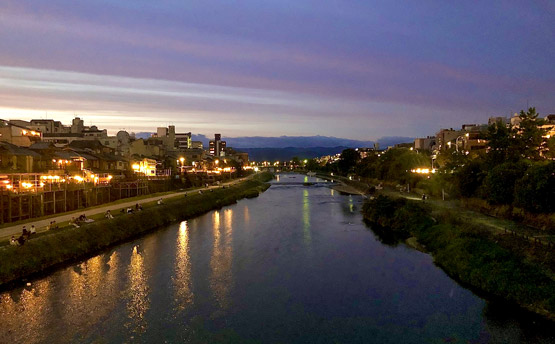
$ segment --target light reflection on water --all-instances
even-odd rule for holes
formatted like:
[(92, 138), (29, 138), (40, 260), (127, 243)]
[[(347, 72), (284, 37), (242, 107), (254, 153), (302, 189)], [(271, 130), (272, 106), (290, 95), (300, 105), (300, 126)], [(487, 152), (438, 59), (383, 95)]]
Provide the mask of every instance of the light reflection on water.
[(214, 297), (222, 312), (226, 310), (230, 305), (229, 298), (229, 291), (233, 283), (231, 272), (233, 250), (232, 247), (232, 239), (233, 223), (232, 225), (233, 210), (228, 208), (223, 211), (224, 215), (223, 226), (221, 224), (220, 217), (221, 211), (214, 211), (213, 230), (213, 250), (210, 262), (211, 271), (210, 284)]
[(249, 225), (250, 219), (249, 208), (248, 206), (244, 206), (243, 210), (244, 212), (244, 223), (246, 228), (247, 228), (251, 227)]
[(173, 281), (175, 293), (175, 310), (182, 311), (193, 302), (193, 296), (191, 276), (191, 260), (189, 252), (189, 229), (187, 220), (180, 223), (179, 228), (178, 240), (176, 253), (175, 274)]
[[(207, 332), (228, 331), (232, 338), (253, 339), (273, 343), (325, 343), (334, 342), (395, 343), (446, 342), (551, 343), (554, 339), (542, 327), (487, 302), (458, 285), (434, 265), (431, 257), (402, 245), (391, 247), (383, 244), (363, 225), (359, 211), (362, 200), (359, 196), (346, 196), (323, 187), (274, 185), (259, 197), (172, 226), (32, 282), (31, 287), (21, 287), (0, 293), (0, 343), (195, 342), (211, 342)], [(312, 177), (287, 175), (283, 182), (315, 181)], [(204, 326), (192, 325), (198, 317), (203, 318)]]
[(149, 291), (147, 277), (145, 271), (145, 265), (144, 258), (139, 251), (137, 246), (134, 246), (128, 270), (129, 286), (126, 292), (127, 303), (126, 304), (128, 318), (125, 326), (130, 332), (139, 334), (145, 332), (148, 325), (145, 319), (145, 315), (150, 306)]
[(307, 245), (310, 245), (311, 241), (310, 212), (309, 193), (308, 189), (304, 189), (303, 192), (302, 210), (303, 214), (303, 234), (304, 240)]
[(42, 336), (27, 338), (27, 333), (37, 333), (42, 334), (50, 321), (50, 311), (49, 298), (51, 280), (43, 280), (35, 282), (29, 287), (24, 288), (0, 295), (0, 343), (39, 343), (45, 341)]

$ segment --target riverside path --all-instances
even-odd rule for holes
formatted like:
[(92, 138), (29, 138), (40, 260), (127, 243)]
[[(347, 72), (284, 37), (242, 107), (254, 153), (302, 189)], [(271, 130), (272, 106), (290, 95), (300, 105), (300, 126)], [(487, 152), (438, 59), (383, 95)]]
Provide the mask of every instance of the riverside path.
[(132, 207), (139, 203), (146, 203), (153, 202), (160, 199), (167, 199), (182, 196), (190, 193), (194, 193), (203, 190), (215, 189), (224, 186), (232, 185), (243, 181), (251, 177), (251, 176), (233, 180), (216, 186), (211, 186), (184, 191), (176, 192), (168, 194), (154, 196), (146, 198), (130, 198), (129, 201), (121, 202), (121, 200), (92, 208), (83, 208), (75, 211), (62, 213), (58, 215), (54, 215), (46, 218), (34, 219), (29, 219), (24, 222), (19, 222), (15, 225), (0, 228), (0, 240), (4, 240), (8, 239), (13, 235), (19, 236), (21, 233), (23, 225), (28, 228), (33, 224), (36, 228), (37, 232), (41, 232), (46, 231), (46, 228), (52, 220), (59, 224), (69, 221), (73, 218), (83, 214), (88, 217), (95, 215), (102, 214), (109, 210), (112, 212), (117, 211), (123, 208)]

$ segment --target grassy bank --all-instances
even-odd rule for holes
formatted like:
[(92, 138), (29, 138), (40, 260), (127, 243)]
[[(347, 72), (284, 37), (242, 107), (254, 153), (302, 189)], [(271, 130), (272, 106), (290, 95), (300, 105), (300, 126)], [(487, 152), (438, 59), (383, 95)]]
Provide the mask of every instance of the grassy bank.
[(270, 184), (264, 183), (272, 178), (270, 173), (263, 173), (236, 185), (223, 189), (166, 200), (164, 204), (146, 208), (142, 211), (132, 214), (118, 216), (110, 220), (105, 219), (84, 225), (78, 228), (68, 228), (46, 235), (31, 239), (22, 246), (7, 246), (0, 249), (0, 285), (52, 268), (61, 264), (85, 258), (109, 247), (142, 235), (173, 222), (184, 220), (200, 215), (214, 209), (233, 204), (239, 199), (255, 197), (268, 188)]
[(521, 249), (515, 249), (509, 237), (494, 236), (474, 225), (462, 222), (454, 212), (444, 211), (438, 212), (420, 203), (403, 199), (395, 199), (385, 196), (379, 196), (364, 205), (363, 210), (364, 217), (384, 240), (396, 240), (414, 237), (433, 255), (435, 262), (454, 278), (465, 284), (515, 303), (523, 307), (555, 321), (555, 284), (553, 270), (553, 253), (543, 247), (537, 248), (533, 256), (525, 256)]

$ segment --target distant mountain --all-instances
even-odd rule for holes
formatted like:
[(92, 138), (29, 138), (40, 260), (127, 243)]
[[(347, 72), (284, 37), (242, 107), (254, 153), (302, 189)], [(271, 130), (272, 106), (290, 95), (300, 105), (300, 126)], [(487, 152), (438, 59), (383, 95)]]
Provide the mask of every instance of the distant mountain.
[(372, 147), (373, 143), (372, 141), (364, 141), (317, 135), (319, 136), (291, 136), (269, 137), (262, 137), (258, 136), (250, 137), (226, 137), (222, 139), (227, 140), (227, 145), (233, 147), (260, 148), (276, 148), (299, 147), (307, 148), (318, 147), (336, 147), (340, 146), (347, 147)]
[[(234, 137), (221, 137), (227, 142), (227, 146), (235, 148), (239, 147), (243, 150), (250, 148), (286, 148), (290, 150), (290, 148), (318, 148), (316, 149), (342, 147), (346, 148), (369, 147), (373, 147), (375, 141), (369, 141), (357, 140), (318, 135), (316, 136), (290, 136), (268, 137), (256, 136)], [(399, 143), (406, 143), (414, 141), (414, 138), (408, 137), (382, 137), (377, 141), (381, 150)], [(199, 141), (203, 142), (204, 147), (208, 147), (209, 140), (212, 138), (202, 134), (192, 134), (192, 141)], [(139, 132), (134, 135), (138, 138), (147, 138), (153, 134), (149, 132)], [(275, 154), (278, 154), (276, 150)]]
[(139, 132), (134, 134), (137, 139), (147, 139), (151, 137), (153, 133), (149, 132)]
[(390, 137), (383, 137), (379, 139), (378, 140), (379, 145), (380, 149), (386, 149), (387, 147), (402, 143), (413, 143), (415, 139), (414, 137), (400, 137), (392, 136)]
[(307, 159), (340, 153), (349, 147), (339, 146), (337, 147), (311, 147), (307, 148), (297, 147), (273, 148), (234, 148), (238, 151), (247, 152), (249, 155), (249, 159), (253, 161), (286, 161), (296, 157), (300, 159)]

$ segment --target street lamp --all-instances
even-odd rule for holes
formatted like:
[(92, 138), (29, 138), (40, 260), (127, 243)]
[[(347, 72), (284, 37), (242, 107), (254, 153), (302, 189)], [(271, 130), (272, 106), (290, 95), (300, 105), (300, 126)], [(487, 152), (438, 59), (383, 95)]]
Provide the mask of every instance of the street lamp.
[(184, 171), (184, 161), (185, 161), (184, 157), (180, 157), (179, 162), (180, 160), (181, 165), (180, 168), (180, 172), (183, 173)]

